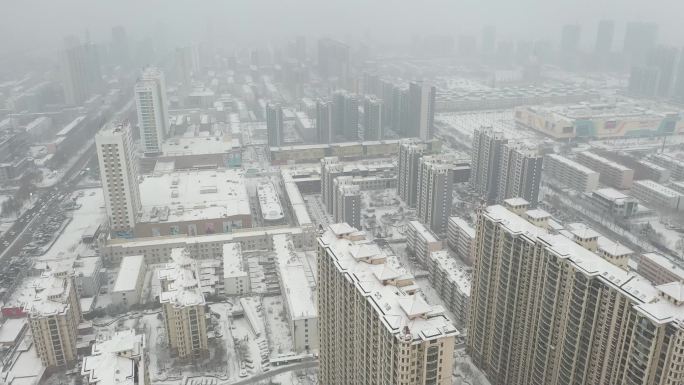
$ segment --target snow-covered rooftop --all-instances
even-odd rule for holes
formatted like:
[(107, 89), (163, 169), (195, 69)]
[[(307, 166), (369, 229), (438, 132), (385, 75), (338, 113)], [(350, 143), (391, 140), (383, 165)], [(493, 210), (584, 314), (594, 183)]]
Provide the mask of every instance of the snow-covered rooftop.
[(91, 355), (84, 357), (81, 371), (88, 379), (88, 383), (102, 385), (135, 385), (140, 383), (138, 376), (144, 375), (144, 373), (138, 373), (136, 366), (140, 360), (144, 360), (145, 338), (143, 334), (136, 335), (134, 329), (130, 329), (117, 332), (108, 339), (99, 339), (92, 347), (92, 351)]
[(433, 243), (438, 241), (434, 235), (425, 225), (418, 221), (411, 221), (410, 220), (409, 225), (414, 228), (417, 233), (427, 242), (429, 243)]
[(175, 248), (171, 250), (171, 256), (172, 262), (166, 264), (164, 268), (158, 270), (158, 278), (163, 282), (160, 297), (160, 302), (165, 303), (170, 303), (176, 307), (203, 305), (205, 300), (202, 290), (197, 262), (191, 257), (186, 249), (180, 248)]
[(222, 218), (240, 215), (249, 216), (251, 211), (242, 172), (235, 170), (222, 169), (220, 170), (185, 171), (148, 176), (140, 183), (140, 191), (143, 210), (142, 222), (179, 222), (197, 220)]
[(243, 267), (243, 261), (241, 244), (237, 242), (227, 243), (223, 245), (223, 277), (225, 278), (242, 276), (246, 276), (247, 273)]
[(257, 191), (262, 217), (268, 221), (275, 221), (283, 219), (284, 215), (282, 206), (276, 190), (271, 182), (261, 184), (257, 187)]
[(25, 306), (28, 313), (35, 317), (50, 316), (64, 313), (70, 308), (69, 296), (72, 289), (72, 280), (65, 275), (58, 275), (49, 271), (44, 273), (31, 284), (33, 291)]
[(120, 267), (112, 292), (126, 292), (135, 290), (138, 281), (141, 274), (144, 274), (143, 268), (144, 262), (144, 255), (136, 255), (134, 256), (126, 256), (121, 261)]
[(604, 189), (599, 189), (594, 191), (593, 193), (602, 197), (607, 200), (612, 201), (616, 201), (629, 198), (629, 196), (613, 188), (602, 188)]
[(576, 237), (580, 239), (598, 238), (602, 234), (600, 234), (583, 223), (571, 223), (566, 225), (567, 229)]
[(413, 276), (394, 266), (388, 266), (388, 256), (372, 242), (366, 239), (365, 233), (357, 230), (346, 224), (336, 224), (330, 226), (319, 238), (319, 244), (327, 250), (327, 258), (333, 258), (340, 273), (346, 275), (349, 280), (374, 309), (389, 332), (402, 339), (408, 337), (414, 340), (428, 340), (460, 334), (445, 315), (441, 307), (428, 305), (416, 292), (417, 288)]
[(448, 250), (440, 250), (430, 253), (430, 259), (435, 263), (436, 263), (439, 269), (444, 272), (447, 280), (458, 287), (460, 291), (469, 296), (471, 289), (472, 276), (463, 265), (458, 263), (453, 257), (449, 256)]
[(284, 187), (291, 207), (297, 220), (298, 226), (309, 226), (313, 225), (313, 221), (311, 219), (299, 189), (292, 177), (290, 170), (283, 168), (281, 171)]
[(288, 236), (283, 234), (273, 236), (273, 245), (276, 255), (277, 265), (283, 293), (292, 320), (317, 317), (318, 313), (313, 292), (309, 283), (306, 273), (305, 267), (300, 257), (296, 252), (292, 243)]

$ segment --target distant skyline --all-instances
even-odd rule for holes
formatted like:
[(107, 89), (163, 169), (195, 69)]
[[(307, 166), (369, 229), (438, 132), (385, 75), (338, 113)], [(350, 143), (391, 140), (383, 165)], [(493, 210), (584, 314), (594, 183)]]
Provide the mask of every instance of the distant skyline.
[(621, 50), (625, 23), (629, 21), (655, 22), (660, 26), (659, 42), (678, 46), (684, 45), (684, 25), (681, 21), (684, 10), (684, 1), (666, 0), (645, 2), (641, 0), (566, 0), (554, 1), (532, 0), (426, 0), (422, 1), (400, 0), (356, 0), (334, 1), (298, 0), (286, 2), (274, 0), (206, 0), (200, 1), (178, 0), (58, 0), (29, 0), (3, 3), (3, 23), (0, 27), (0, 52), (60, 49), (63, 37), (72, 33), (82, 38), (87, 30), (95, 43), (111, 39), (111, 27), (122, 24), (132, 38), (157, 35), (161, 29), (174, 45), (206, 40), (210, 32), (228, 45), (250, 45), (281, 41), (299, 34), (310, 37), (328, 35), (343, 39), (370, 36), (377, 41), (406, 42), (414, 35), (442, 34), (449, 35), (469, 34), (480, 38), (484, 25), (497, 26), (497, 40), (547, 40), (558, 43), (563, 24), (579, 24), (582, 28), (579, 46), (585, 51), (594, 46), (598, 21), (605, 18), (615, 20), (616, 29), (613, 50)]

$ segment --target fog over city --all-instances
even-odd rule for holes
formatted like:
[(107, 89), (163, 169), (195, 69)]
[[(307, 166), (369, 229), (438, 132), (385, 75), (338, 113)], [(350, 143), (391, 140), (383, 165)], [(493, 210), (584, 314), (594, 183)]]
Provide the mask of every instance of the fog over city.
[(221, 0), (28, 0), (0, 3), (0, 385), (633, 385), (684, 385), (684, 2), (628, 0), (424, 0), (331, 1)]

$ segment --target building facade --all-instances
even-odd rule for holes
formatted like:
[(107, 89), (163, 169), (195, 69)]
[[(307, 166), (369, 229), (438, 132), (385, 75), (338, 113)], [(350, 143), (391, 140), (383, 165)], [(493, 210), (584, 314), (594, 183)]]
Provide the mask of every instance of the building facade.
[(170, 135), (170, 119), (168, 111), (168, 105), (165, 80), (163, 72), (157, 68), (151, 67), (144, 70), (140, 78), (135, 86), (135, 99), (141, 140), (145, 154), (158, 154), (162, 152), (162, 142)]
[(544, 157), (544, 173), (551, 182), (562, 188), (569, 188), (581, 192), (592, 192), (598, 188), (599, 178), (599, 173), (563, 156), (555, 154), (549, 154)]
[(432, 155), (421, 158), (418, 173), (417, 214), (417, 218), (437, 234), (446, 234), (447, 226), (448, 219), (451, 215), (451, 210), (453, 198), (453, 180), (454, 158), (447, 155)]

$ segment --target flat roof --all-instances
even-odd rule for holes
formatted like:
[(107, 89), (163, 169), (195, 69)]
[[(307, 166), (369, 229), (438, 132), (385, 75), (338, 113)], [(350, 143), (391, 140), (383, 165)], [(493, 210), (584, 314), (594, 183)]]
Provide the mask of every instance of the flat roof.
[(162, 145), (162, 152), (164, 156), (181, 156), (196, 155), (219, 154), (226, 154), (240, 148), (240, 140), (229, 135), (217, 132), (211, 134), (205, 131), (201, 133), (206, 135), (175, 137), (165, 140)]
[(31, 314), (35, 316), (49, 316), (64, 313), (69, 309), (70, 305), (68, 297), (72, 286), (72, 281), (63, 276), (57, 276), (52, 272), (45, 272), (31, 284), (32, 290), (25, 306), (26, 310)]
[(134, 329), (129, 329), (116, 332), (108, 339), (98, 339), (92, 347), (92, 351), (91, 355), (84, 357), (81, 372), (88, 377), (88, 383), (102, 385), (134, 385), (138, 383), (136, 376), (138, 374), (135, 365), (137, 360), (144, 360), (145, 339), (144, 335), (136, 335)]
[(470, 238), (474, 238), (475, 236), (475, 229), (466, 221), (462, 218), (454, 216), (453, 217), (449, 217), (449, 221), (454, 223), (457, 226), (463, 230)]
[(158, 270), (158, 278), (163, 281), (167, 281), (167, 290), (160, 293), (160, 303), (169, 303), (176, 307), (196, 306), (205, 304), (205, 300), (202, 288), (198, 265), (195, 259), (192, 258), (187, 250), (183, 248), (175, 248), (171, 250), (171, 256), (172, 262), (166, 264), (164, 268)]
[(668, 270), (677, 276), (682, 280), (684, 280), (684, 266), (680, 263), (679, 265), (671, 259), (663, 255), (653, 252), (648, 253), (644, 253), (641, 257), (647, 259), (664, 268)]
[(140, 184), (140, 191), (143, 213), (140, 222), (178, 222), (208, 219), (226, 218), (236, 216), (251, 216), (248, 196), (243, 178), (243, 172), (239, 170), (218, 169), (216, 170), (186, 171), (178, 171), (148, 176), (144, 178)]
[(115, 283), (111, 292), (126, 292), (135, 290), (139, 277), (143, 273), (144, 257), (143, 255), (136, 255), (134, 256), (127, 256), (122, 258), (120, 266)]
[(560, 155), (556, 154), (547, 154), (546, 157), (550, 158), (562, 163), (571, 168), (575, 169), (575, 170), (587, 175), (594, 174), (599, 174), (599, 173), (575, 161)]
[(292, 177), (290, 170), (282, 168), (281, 173), (285, 190), (291, 207), (292, 208), (299, 226), (309, 226), (313, 225), (313, 221), (312, 221), (304, 200), (295, 181)]
[(631, 170), (631, 169), (623, 165), (596, 154), (588, 151), (583, 151), (583, 152), (578, 153), (591, 158), (599, 162), (619, 170), (622, 171), (627, 171)]
[(593, 193), (611, 201), (621, 200), (630, 198), (629, 196), (613, 188), (602, 188), (604, 189), (600, 189), (593, 191)]
[(618, 242), (615, 242), (603, 236), (599, 236), (597, 241), (598, 245), (598, 249), (609, 255), (616, 257), (624, 256), (628, 256), (633, 254), (633, 250), (632, 250)]
[(409, 225), (414, 228), (416, 232), (422, 236), (422, 238), (426, 240), (426, 242), (433, 243), (438, 241), (432, 232), (427, 228), (421, 222), (417, 221), (411, 221), (410, 220)]
[(470, 296), (471, 289), (472, 275), (463, 265), (458, 263), (455, 259), (450, 256), (446, 250), (439, 250), (431, 253), (429, 258), (445, 273), (446, 279), (457, 286), (461, 292), (468, 296)]
[(581, 239), (596, 238), (602, 235), (585, 224), (577, 222), (579, 223), (570, 223), (566, 225), (567, 229), (575, 236)]
[(287, 302), (287, 307), (293, 320), (318, 317), (318, 313), (314, 294), (307, 277), (305, 267), (300, 257), (295, 250), (291, 240), (288, 235), (283, 234), (273, 236), (273, 246), (276, 257), (280, 280), (283, 288), (282, 292)]
[(365, 233), (344, 224), (336, 224), (330, 226), (319, 238), (319, 245), (327, 250), (327, 258), (332, 258), (335, 268), (354, 285), (356, 289), (368, 302), (378, 314), (381, 321), (390, 333), (401, 339), (410, 338), (414, 341), (431, 340), (459, 335), (457, 330), (445, 314), (442, 307), (428, 305), (418, 292), (414, 277), (396, 262), (392, 264), (392, 259), (374, 243), (366, 238)]
[(231, 242), (223, 245), (223, 252), (222, 256), (223, 262), (223, 278), (229, 278), (242, 276), (246, 276), (247, 274), (243, 267), (243, 259), (241, 245), (239, 242)]
[(257, 194), (260, 206), (262, 216), (265, 220), (272, 221), (283, 219), (284, 215), (282, 206), (276, 190), (271, 182), (259, 184), (257, 190)]

